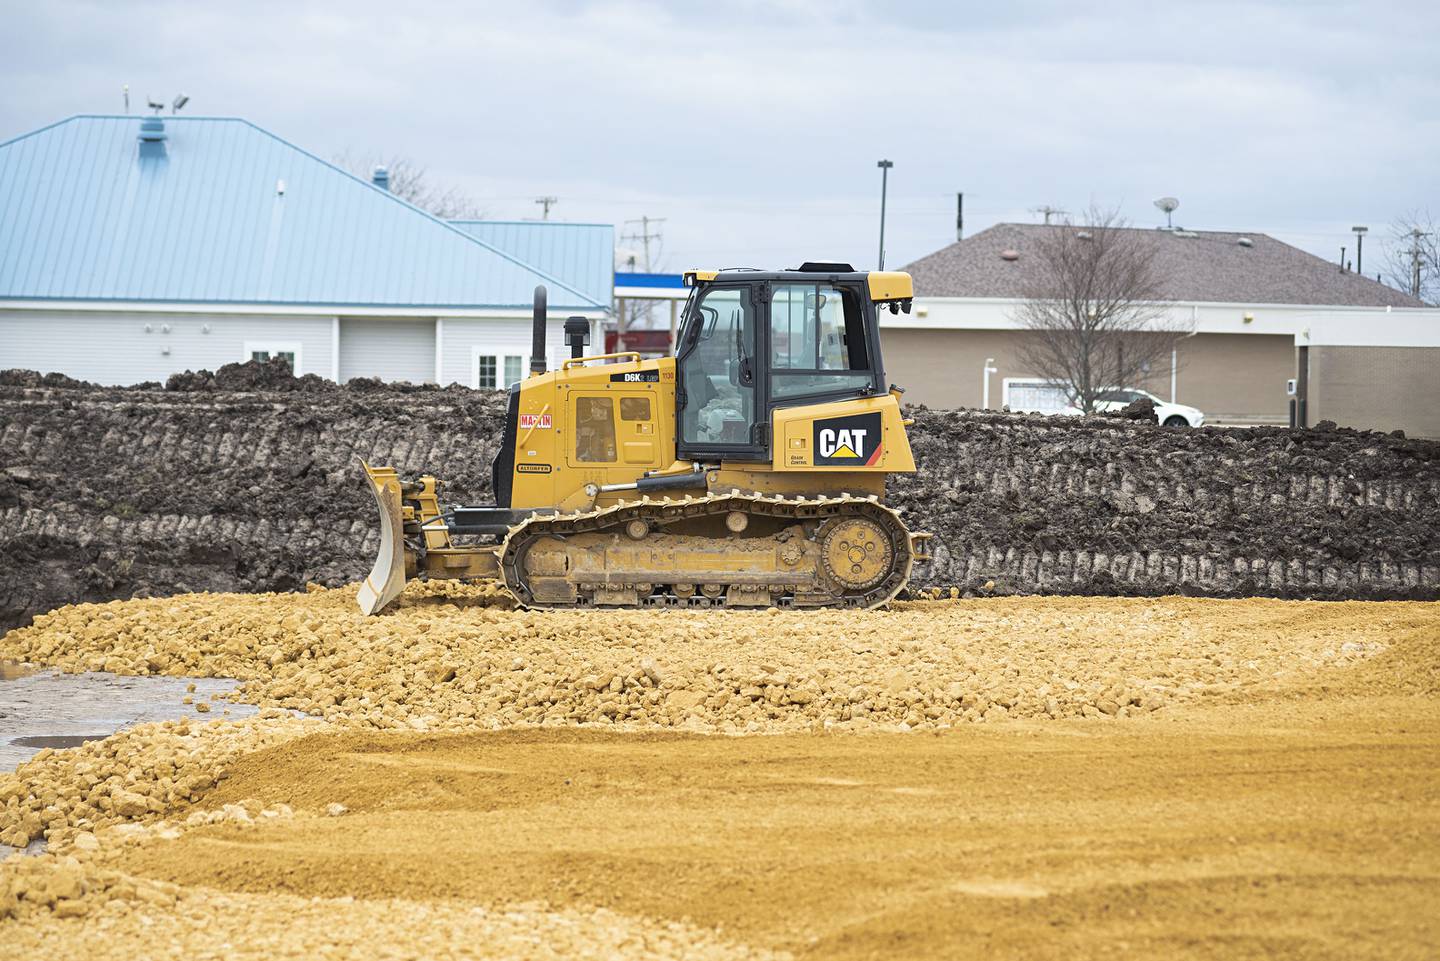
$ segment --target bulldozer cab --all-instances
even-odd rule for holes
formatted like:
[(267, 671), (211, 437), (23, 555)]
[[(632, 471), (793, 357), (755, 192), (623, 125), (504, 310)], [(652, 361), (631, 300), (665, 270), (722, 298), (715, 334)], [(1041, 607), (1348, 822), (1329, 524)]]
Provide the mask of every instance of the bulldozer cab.
[(885, 380), (878, 335), (877, 302), (908, 310), (910, 294), (909, 275), (860, 272), (842, 264), (806, 264), (794, 271), (768, 272), (751, 271), (689, 272), (684, 277), (692, 288), (676, 350), (677, 409), (677, 455), (682, 459), (723, 459), (727, 461), (766, 461), (771, 459), (770, 417), (775, 409), (833, 402), (885, 393)]

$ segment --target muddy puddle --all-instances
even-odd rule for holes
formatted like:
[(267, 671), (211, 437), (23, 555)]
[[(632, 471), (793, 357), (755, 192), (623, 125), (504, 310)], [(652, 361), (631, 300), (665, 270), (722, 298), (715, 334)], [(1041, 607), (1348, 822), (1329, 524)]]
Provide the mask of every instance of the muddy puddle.
[[(67, 674), (10, 661), (0, 662), (0, 771), (10, 771), (40, 750), (73, 747), (140, 723), (187, 717), (207, 719), (248, 717), (258, 710), (252, 705), (231, 704), (217, 698), (234, 690), (239, 682), (229, 679), (152, 676), (124, 676), (99, 672)], [(201, 703), (210, 708), (204, 714), (196, 709)]]
[[(104, 738), (118, 730), (141, 723), (186, 717), (209, 719), (220, 717), (241, 718), (255, 714), (257, 707), (212, 700), (235, 689), (240, 682), (230, 679), (148, 676), (138, 677), (101, 673), (64, 674), (9, 660), (0, 662), (0, 771), (10, 771), (43, 749), (65, 749)], [(43, 851), (44, 841), (33, 842), (25, 853)], [(0, 844), (0, 859), (14, 852), (13, 848)], [(197, 711), (196, 705), (204, 703), (212, 709), (205, 713)]]

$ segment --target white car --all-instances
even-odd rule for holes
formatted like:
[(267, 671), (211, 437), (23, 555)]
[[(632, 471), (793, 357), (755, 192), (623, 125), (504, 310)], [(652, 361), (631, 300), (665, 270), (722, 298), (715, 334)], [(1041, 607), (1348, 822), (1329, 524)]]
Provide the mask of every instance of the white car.
[[(1148, 391), (1130, 388), (1107, 390), (1098, 397), (1095, 406), (1097, 413), (1119, 411), (1132, 402), (1145, 397), (1154, 403), (1159, 424), (1174, 427), (1201, 427), (1206, 417), (1201, 411), (1193, 407), (1166, 402)], [(1073, 404), (1064, 408), (1061, 413), (1067, 415), (1078, 415), (1083, 412)]]

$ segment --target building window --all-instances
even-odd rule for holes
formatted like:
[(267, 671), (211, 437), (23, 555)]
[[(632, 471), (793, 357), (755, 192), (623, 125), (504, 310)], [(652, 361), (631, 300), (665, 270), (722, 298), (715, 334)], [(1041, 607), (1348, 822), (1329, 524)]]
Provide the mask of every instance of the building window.
[(523, 356), (483, 352), (477, 349), (474, 358), (474, 369), (473, 386), (478, 389), (502, 389), (523, 379), (524, 361)]
[(300, 344), (294, 343), (281, 343), (257, 341), (247, 341), (244, 345), (244, 353), (243, 360), (265, 362), (278, 358), (285, 360), (292, 372), (298, 375), (300, 366), (301, 352)]

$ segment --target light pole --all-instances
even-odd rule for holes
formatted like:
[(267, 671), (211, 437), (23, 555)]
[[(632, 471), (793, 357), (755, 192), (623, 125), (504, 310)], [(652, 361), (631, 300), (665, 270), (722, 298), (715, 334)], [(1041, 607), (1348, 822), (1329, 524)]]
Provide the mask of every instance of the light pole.
[(995, 362), (995, 358), (985, 358), (982, 376), (982, 409), (990, 410), (990, 378), (992, 374), (996, 373), (998, 369), (994, 366)]
[(1363, 237), (1368, 231), (1368, 227), (1364, 226), (1355, 226), (1351, 229), (1355, 234), (1357, 239), (1356, 248), (1356, 274), (1363, 276)]
[(884, 266), (884, 238), (886, 211), (886, 200), (888, 181), (888, 170), (893, 167), (893, 162), (887, 159), (883, 159), (877, 162), (877, 166), (882, 170), (882, 199), (880, 220), (878, 269), (883, 270)]

